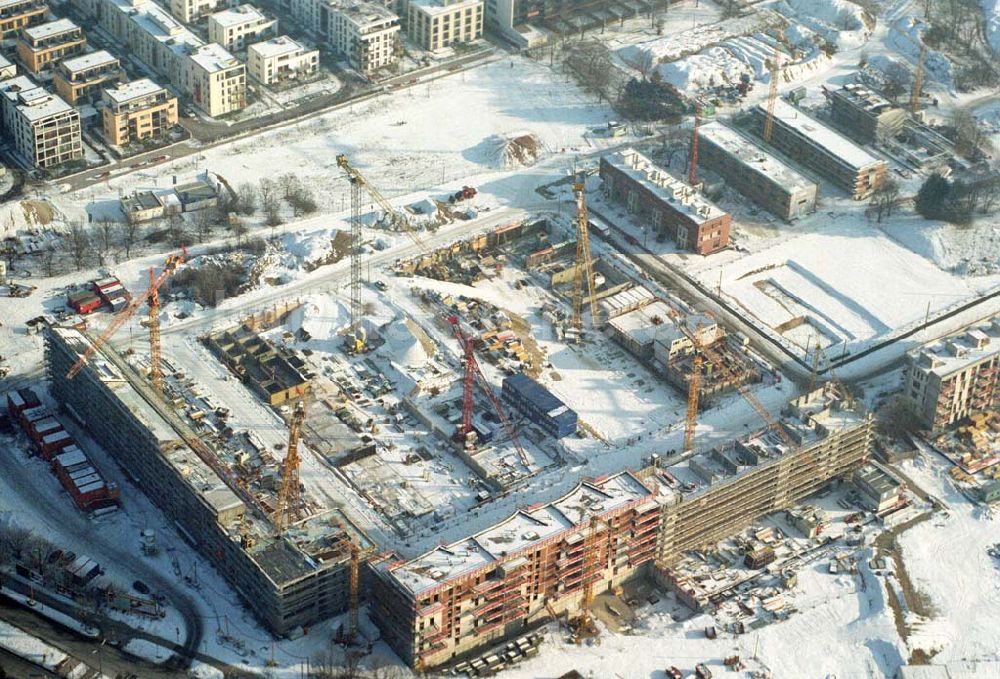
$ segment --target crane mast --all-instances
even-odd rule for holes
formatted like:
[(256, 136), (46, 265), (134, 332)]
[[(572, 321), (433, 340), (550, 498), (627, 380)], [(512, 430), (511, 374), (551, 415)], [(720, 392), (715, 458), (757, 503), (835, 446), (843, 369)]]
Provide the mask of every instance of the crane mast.
[(589, 218), (583, 182), (574, 183), (573, 190), (577, 198), (577, 242), (574, 277), (571, 326), (578, 332), (578, 339), (582, 337), (583, 322), (582, 315), (583, 311), (584, 281), (586, 281), (586, 291), (589, 296), (589, 302), (592, 324), (597, 322), (595, 300), (594, 281), (589, 240)]
[(776, 41), (775, 45), (773, 57), (771, 62), (769, 92), (767, 102), (767, 112), (764, 124), (763, 133), (763, 139), (765, 143), (770, 143), (773, 135), (775, 102), (776, 102), (778, 91), (778, 83), (780, 59), (781, 54), (779, 45)]
[(282, 482), (277, 499), (277, 506), (272, 517), (272, 522), (275, 532), (279, 535), (283, 533), (294, 519), (299, 507), (301, 499), (299, 477), (300, 459), (298, 453), (298, 446), (301, 432), (301, 428), (305, 418), (305, 404), (300, 399), (296, 406), (290, 421), (286, 454), (282, 466)]

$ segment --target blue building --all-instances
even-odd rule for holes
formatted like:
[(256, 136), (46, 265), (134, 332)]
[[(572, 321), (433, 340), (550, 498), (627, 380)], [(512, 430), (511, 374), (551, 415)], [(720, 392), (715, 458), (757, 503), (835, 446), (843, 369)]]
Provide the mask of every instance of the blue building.
[(578, 420), (577, 413), (571, 409), (562, 401), (543, 386), (524, 374), (516, 374), (503, 378), (501, 396), (502, 400), (553, 437), (560, 438), (575, 433)]

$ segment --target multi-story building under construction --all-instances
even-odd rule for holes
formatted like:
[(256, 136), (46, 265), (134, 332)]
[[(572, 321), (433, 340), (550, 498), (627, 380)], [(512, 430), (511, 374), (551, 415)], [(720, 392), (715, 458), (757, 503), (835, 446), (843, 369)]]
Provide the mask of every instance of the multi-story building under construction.
[(974, 414), (995, 412), (1000, 406), (1000, 314), (989, 321), (967, 329), (963, 332), (912, 350), (907, 356), (904, 396), (913, 406), (923, 426), (936, 431)]
[(67, 412), (117, 461), (123, 470), (162, 511), (178, 530), (227, 580), (270, 632), (281, 635), (344, 611), (348, 607), (350, 551), (345, 536), (363, 549), (371, 547), (365, 536), (336, 508), (297, 523), (277, 538), (258, 508), (249, 506), (249, 495), (221, 466), (223, 458), (205, 459), (187, 443), (196, 435), (151, 388), (117, 353), (105, 347), (71, 380), (65, 375), (91, 343), (88, 337), (75, 329), (51, 328), (46, 331), (46, 360), (53, 394)]

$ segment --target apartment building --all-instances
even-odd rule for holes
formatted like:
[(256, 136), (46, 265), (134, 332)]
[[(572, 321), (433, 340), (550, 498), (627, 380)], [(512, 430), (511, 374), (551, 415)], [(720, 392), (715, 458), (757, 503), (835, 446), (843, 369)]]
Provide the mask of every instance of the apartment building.
[(658, 543), (658, 563), (669, 566), (679, 560), (684, 552), (710, 547), (720, 540), (736, 533), (766, 514), (788, 508), (821, 489), (830, 479), (847, 474), (860, 464), (870, 452), (874, 426), (873, 418), (859, 405), (851, 401), (832, 383), (827, 384), (790, 402), (775, 427), (781, 427), (794, 446), (771, 427), (749, 434), (726, 445), (677, 461), (658, 465), (646, 481), (648, 485), (657, 482), (663, 512)]
[(407, 561), (384, 562), (374, 568), (371, 613), (388, 644), (411, 666), (431, 668), (516, 635), (564, 611), (576, 611), (588, 583), (594, 593), (607, 591), (636, 574), (654, 556), (661, 512), (657, 496), (633, 474), (628, 471), (582, 483), (555, 501), (528, 506), (490, 528)]
[(22, 29), (38, 25), (44, 22), (45, 17), (49, 8), (43, 0), (0, 0), (0, 39), (4, 40), (16, 37)]
[(978, 324), (960, 333), (915, 349), (907, 354), (904, 395), (914, 407), (924, 427), (936, 432), (974, 414), (996, 412), (1000, 406), (1000, 314), (990, 321)]
[(901, 131), (909, 116), (905, 110), (892, 104), (888, 99), (858, 84), (847, 84), (839, 89), (827, 92), (833, 119), (836, 125), (859, 143), (872, 144), (891, 138)]
[(16, 45), (17, 58), (29, 72), (36, 74), (43, 69), (51, 67), (63, 59), (83, 53), (86, 45), (86, 39), (82, 29), (68, 19), (60, 19), (23, 29)]
[(94, 103), (100, 100), (102, 88), (114, 86), (126, 77), (117, 58), (105, 50), (90, 53), (64, 60), (57, 66), (53, 81), (56, 91), (61, 97), (74, 106), (87, 103)]
[[(815, 171), (846, 192), (856, 200), (865, 200), (884, 179), (888, 169), (887, 163), (874, 157), (849, 139), (779, 98), (775, 102), (771, 144), (783, 154)], [(767, 116), (766, 104), (759, 104), (751, 110), (757, 129), (762, 133)]]
[(624, 202), (631, 213), (639, 215), (644, 229), (648, 228), (652, 234), (673, 238), (681, 248), (704, 255), (716, 252), (728, 246), (732, 216), (715, 205), (695, 189), (653, 164), (651, 160), (634, 149), (629, 148), (600, 158), (600, 172), (603, 191), (609, 199)]
[(17, 76), (17, 68), (15, 64), (2, 55), (0, 55), (0, 80), (3, 80)]
[(161, 86), (148, 79), (141, 79), (104, 90), (101, 108), (104, 137), (113, 145), (122, 146), (146, 139), (159, 137), (167, 133), (178, 121), (177, 99)]
[(718, 174), (747, 198), (782, 219), (791, 220), (816, 211), (817, 185), (732, 128), (717, 122), (713, 122), (699, 127), (699, 142), (698, 165)]
[(205, 43), (151, 0), (85, 0), (80, 7), (93, 16), (101, 27), (127, 46), (134, 56), (168, 81), (179, 91), (190, 98), (196, 106), (211, 117), (226, 115), (244, 107), (246, 103), (246, 81), (245, 66), (223, 47), (215, 43)]
[(115, 352), (106, 346), (70, 381), (66, 373), (92, 341), (75, 329), (50, 327), (45, 330), (46, 363), (54, 396), (71, 416), (78, 421), (173, 524), (180, 534), (217, 569), (268, 630), (279, 637), (299, 627), (306, 627), (345, 610), (348, 603), (348, 564), (351, 557), (344, 538), (350, 539), (362, 549), (370, 549), (373, 543), (338, 510), (323, 513), (317, 520), (298, 523), (276, 538), (269, 521), (262, 519), (252, 497), (235, 482), (216, 451), (203, 441), (196, 450), (189, 443), (200, 439), (163, 399)]
[(546, 33), (531, 28), (540, 28), (560, 34), (577, 33), (649, 12), (654, 4), (651, 0), (629, 0), (625, 2), (618, 0), (485, 0), (485, 23), (487, 28), (506, 38), (520, 48), (535, 46), (535, 41), (544, 42), (548, 37)]
[(285, 80), (307, 78), (318, 72), (319, 58), (319, 50), (308, 50), (298, 42), (287, 36), (281, 36), (270, 40), (250, 45), (247, 51), (247, 66), (250, 77), (265, 85), (271, 85)]
[(236, 5), (239, 0), (169, 0), (169, 12), (176, 18), (185, 23), (194, 23), (207, 16), (222, 9)]
[(26, 76), (19, 76), (0, 82), (0, 106), (6, 138), (12, 142), (17, 153), (30, 167), (51, 168), (66, 162), (83, 158), (83, 151), (79, 113), (61, 98), (38, 86)]
[(208, 31), (209, 41), (220, 45), (229, 51), (243, 51), (247, 45), (276, 36), (277, 32), (277, 21), (267, 17), (260, 11), (251, 5), (245, 4), (213, 14), (208, 18)]
[(331, 0), (320, 5), (318, 32), (338, 55), (347, 60), (351, 67), (363, 74), (369, 74), (396, 63), (400, 26), (399, 16), (382, 5), (374, 2), (351, 0)]
[(407, 0), (406, 8), (406, 29), (408, 37), (422, 49), (429, 51), (437, 51), (454, 44), (474, 41), (482, 36), (484, 21), (484, 0)]

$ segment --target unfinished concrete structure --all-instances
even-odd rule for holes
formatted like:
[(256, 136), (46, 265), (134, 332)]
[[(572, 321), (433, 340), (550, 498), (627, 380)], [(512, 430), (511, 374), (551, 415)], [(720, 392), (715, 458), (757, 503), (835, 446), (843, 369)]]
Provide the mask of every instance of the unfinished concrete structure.
[(955, 335), (917, 348), (908, 353), (905, 377), (904, 397), (912, 404), (924, 427), (934, 430), (939, 430), (974, 414), (995, 412), (1000, 406), (1000, 316), (996, 316), (991, 321), (980, 324)]
[(640, 215), (643, 228), (649, 227), (653, 233), (666, 235), (674, 239), (679, 247), (704, 255), (718, 251), (728, 246), (732, 216), (718, 207), (693, 188), (657, 166), (648, 158), (632, 147), (600, 158), (600, 174), (604, 193), (610, 199), (624, 202), (630, 212)]
[[(720, 357), (727, 369), (722, 370), (709, 361), (703, 361), (700, 368), (698, 408), (702, 410), (712, 407), (718, 402), (720, 396), (736, 389), (743, 384), (761, 381), (761, 372), (757, 364), (750, 360), (743, 350), (724, 338), (723, 332), (718, 331), (714, 333), (716, 340), (713, 345), (714, 354)], [(666, 363), (666, 378), (668, 383), (679, 391), (681, 395), (688, 395), (691, 377), (695, 369), (695, 352), (691, 351), (675, 353)], [(708, 345), (713, 342), (703, 342)]]
[(836, 125), (855, 140), (864, 144), (873, 144), (895, 136), (902, 128), (908, 117), (907, 111), (894, 105), (884, 97), (858, 84), (848, 83), (839, 89), (826, 92), (831, 105), (832, 116)]
[(791, 220), (816, 211), (817, 185), (775, 157), (735, 130), (718, 122), (713, 122), (699, 128), (699, 146), (698, 165), (720, 175), (743, 195), (768, 211), (785, 220)]
[[(876, 158), (847, 138), (811, 117), (782, 99), (775, 99), (772, 145), (786, 155), (823, 176), (836, 186), (846, 191), (856, 200), (862, 200), (868, 197), (883, 180), (888, 170), (887, 162)], [(752, 115), (758, 131), (762, 132), (768, 113), (766, 104), (759, 104), (752, 109)]]
[(658, 547), (658, 563), (667, 567), (679, 560), (686, 551), (711, 547), (720, 540), (746, 527), (763, 515), (788, 508), (818, 490), (832, 478), (842, 475), (857, 466), (869, 453), (873, 432), (873, 418), (859, 407), (848, 403), (831, 382), (818, 389), (793, 400), (776, 426), (781, 426), (797, 445), (789, 446), (779, 434), (769, 428), (748, 435), (723, 446), (672, 463), (668, 460), (648, 472), (647, 483), (656, 480), (663, 510)]
[(372, 589), (372, 615), (390, 646), (410, 665), (434, 667), (517, 634), (563, 611), (576, 611), (588, 581), (594, 592), (607, 590), (632, 576), (654, 556), (661, 511), (655, 494), (630, 472), (624, 472), (581, 484), (558, 500), (522, 509), (495, 526), (407, 561), (386, 561), (375, 568)]
[(309, 379), (300, 372), (303, 363), (297, 357), (275, 346), (245, 324), (206, 336), (203, 340), (212, 352), (236, 374), (263, 400), (270, 405), (278, 405), (308, 392), (310, 386)]
[(187, 443), (197, 436), (128, 364), (106, 345), (71, 381), (65, 374), (90, 344), (90, 339), (77, 330), (62, 328), (46, 329), (46, 360), (53, 396), (118, 463), (184, 536), (227, 580), (270, 631), (280, 636), (298, 627), (307, 626), (346, 609), (348, 602), (348, 573), (349, 551), (343, 539), (346, 534), (364, 549), (372, 544), (336, 509), (295, 524), (283, 537), (273, 537), (270, 522), (264, 519), (259, 507), (249, 505), (250, 492), (234, 480), (220, 449), (207, 448), (212, 457), (202, 456)]

